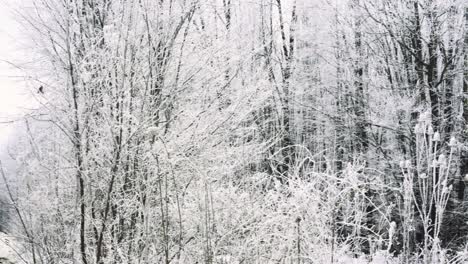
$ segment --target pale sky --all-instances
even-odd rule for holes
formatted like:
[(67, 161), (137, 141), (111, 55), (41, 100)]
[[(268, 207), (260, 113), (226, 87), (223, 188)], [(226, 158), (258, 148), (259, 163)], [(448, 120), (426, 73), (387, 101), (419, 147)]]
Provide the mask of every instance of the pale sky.
[[(3, 153), (7, 143), (14, 134), (14, 124), (7, 124), (3, 123), (13, 120), (17, 120), (21, 117), (25, 110), (27, 99), (30, 92), (25, 86), (24, 78), (19, 78), (23, 74), (14, 68), (9, 62), (16, 63), (19, 61), (19, 54), (21, 54), (19, 46), (19, 40), (23, 38), (19, 32), (18, 26), (12, 15), (10, 7), (6, 0), (0, 0), (0, 155)], [(15, 5), (21, 1), (9, 1)]]

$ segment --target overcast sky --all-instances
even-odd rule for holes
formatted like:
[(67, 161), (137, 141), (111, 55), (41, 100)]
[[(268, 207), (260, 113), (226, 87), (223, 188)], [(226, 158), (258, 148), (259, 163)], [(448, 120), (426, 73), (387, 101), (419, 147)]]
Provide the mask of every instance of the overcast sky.
[[(20, 47), (19, 43), (22, 38), (20, 34), (16, 23), (10, 10), (11, 7), (6, 0), (0, 0), (0, 155), (4, 150), (6, 144), (14, 133), (14, 125), (2, 123), (7, 121), (16, 120), (23, 114), (27, 96), (30, 92), (25, 87), (24, 78), (18, 78), (22, 74), (9, 63), (16, 63), (19, 61)], [(11, 1), (15, 5), (21, 1)]]

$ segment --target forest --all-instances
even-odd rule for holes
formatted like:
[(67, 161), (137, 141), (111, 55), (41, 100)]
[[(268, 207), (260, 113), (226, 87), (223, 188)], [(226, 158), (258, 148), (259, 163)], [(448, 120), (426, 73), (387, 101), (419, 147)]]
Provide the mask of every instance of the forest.
[(15, 11), (28, 42), (28, 65), (23, 64), (24, 86), (34, 100), (34, 107), (16, 123), (17, 138), (8, 145), (8, 159), (0, 160), (0, 230), (14, 237), (15, 263), (48, 264), (151, 264), (204, 264), (415, 263), (468, 264), (468, 1), (462, 0), (34, 0)]

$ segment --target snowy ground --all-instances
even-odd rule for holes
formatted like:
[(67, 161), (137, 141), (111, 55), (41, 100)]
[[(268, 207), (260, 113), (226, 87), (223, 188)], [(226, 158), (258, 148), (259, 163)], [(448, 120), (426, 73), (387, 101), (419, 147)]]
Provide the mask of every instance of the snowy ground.
[(13, 260), (15, 260), (15, 254), (11, 247), (12, 239), (7, 235), (3, 233), (0, 233), (0, 264), (4, 264), (17, 263)]

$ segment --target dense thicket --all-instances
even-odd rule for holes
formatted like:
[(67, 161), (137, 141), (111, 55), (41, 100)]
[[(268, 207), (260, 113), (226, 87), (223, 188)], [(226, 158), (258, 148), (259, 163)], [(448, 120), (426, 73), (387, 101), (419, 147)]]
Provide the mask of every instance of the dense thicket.
[(352, 257), (361, 261), (391, 261), (398, 263), (461, 263), (467, 260), (468, 217), (465, 185), (468, 179), (467, 125), (468, 117), (468, 8), (462, 0), (356, 0), (336, 1), (314, 0), (168, 0), (148, 1), (40, 0), (24, 13), (23, 22), (35, 47), (36, 69), (32, 87), (43, 87), (34, 95), (41, 107), (26, 118), (26, 131), (12, 154), (17, 163), (16, 171), (8, 175), (11, 201), (18, 225), (12, 230), (23, 237), (25, 257), (36, 263), (348, 263)]

